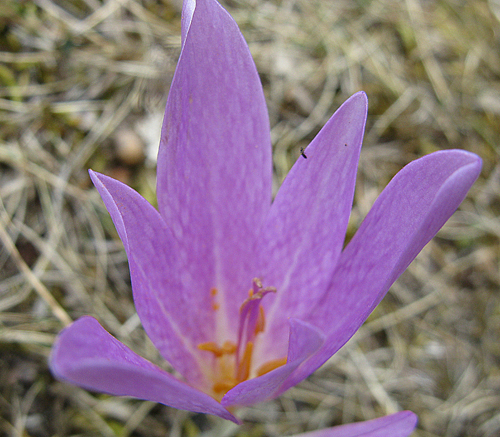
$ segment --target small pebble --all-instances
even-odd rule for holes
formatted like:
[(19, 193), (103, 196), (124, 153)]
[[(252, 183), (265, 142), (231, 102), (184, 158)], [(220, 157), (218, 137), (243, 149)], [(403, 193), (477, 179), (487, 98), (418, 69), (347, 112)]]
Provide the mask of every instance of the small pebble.
[(113, 139), (115, 145), (116, 155), (121, 162), (126, 165), (136, 165), (142, 163), (144, 159), (144, 143), (137, 133), (130, 129), (125, 128), (119, 130), (114, 134)]

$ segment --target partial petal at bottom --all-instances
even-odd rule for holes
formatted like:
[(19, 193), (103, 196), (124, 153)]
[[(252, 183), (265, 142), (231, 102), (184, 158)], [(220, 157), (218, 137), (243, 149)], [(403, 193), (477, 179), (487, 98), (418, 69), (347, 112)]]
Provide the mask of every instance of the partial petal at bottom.
[(363, 422), (355, 423), (296, 435), (291, 437), (408, 437), (414, 429), (417, 423), (417, 416), (413, 413), (409, 411), (403, 411), (391, 415)]
[(55, 377), (87, 389), (122, 396), (131, 396), (164, 404), (179, 409), (216, 415), (225, 419), (238, 423), (236, 418), (210, 396), (187, 385), (138, 355), (107, 332), (93, 317), (84, 316), (62, 331), (56, 339), (50, 359), (50, 367)]

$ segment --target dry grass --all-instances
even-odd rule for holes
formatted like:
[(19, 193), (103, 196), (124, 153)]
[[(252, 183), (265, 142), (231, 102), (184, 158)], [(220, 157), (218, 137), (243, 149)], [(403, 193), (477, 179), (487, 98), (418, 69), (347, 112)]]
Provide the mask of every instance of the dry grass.
[(122, 179), (152, 200), (155, 182), (154, 161), (141, 159), (146, 146), (157, 142), (151, 126), (158, 128), (179, 49), (180, 18), (176, 2), (147, 0), (3, 0), (0, 11), (0, 434), (8, 436), (277, 436), (380, 416), (401, 409), (411, 409), (421, 417), (416, 437), (500, 436), (500, 298), (499, 294), (500, 128), (500, 2), (448, 0), (256, 0), (223, 2), (240, 25), (250, 45), (264, 85), (271, 119), (277, 185), (305, 146), (343, 100), (358, 90), (366, 90), (371, 105), (350, 232), (354, 231), (387, 181), (407, 162), (437, 149), (458, 148), (474, 151), (484, 159), (483, 173), (461, 208), (409, 268), (349, 345), (306, 381), (273, 402), (240, 411), (246, 423), (240, 428), (216, 418), (182, 412), (148, 402), (94, 394), (53, 380), (46, 365), (54, 335), (71, 320), (88, 313), (97, 317), (113, 334), (150, 359), (160, 359), (142, 331), (132, 303), (126, 258), (110, 219), (86, 174), (89, 167)]

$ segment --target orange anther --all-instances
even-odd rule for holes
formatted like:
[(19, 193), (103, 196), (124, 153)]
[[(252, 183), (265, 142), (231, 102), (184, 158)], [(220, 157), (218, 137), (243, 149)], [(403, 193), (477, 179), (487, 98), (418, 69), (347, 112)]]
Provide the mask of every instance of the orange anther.
[(265, 327), (265, 316), (264, 309), (262, 305), (259, 305), (259, 312), (254, 332), (255, 334), (256, 335), (264, 331)]
[(211, 305), (212, 309), (215, 311), (217, 311), (220, 307), (221, 306), (217, 303), (213, 302)]
[(249, 341), (246, 345), (245, 350), (239, 364), (237, 371), (236, 379), (240, 382), (247, 380), (250, 374), (250, 370), (252, 354), (253, 350), (253, 343)]
[(287, 363), (287, 357), (283, 357), (283, 358), (271, 360), (265, 363), (258, 368), (256, 372), (257, 376), (261, 376), (277, 368), (282, 366)]
[(233, 354), (236, 352), (237, 348), (236, 344), (230, 341), (225, 341), (223, 345), (222, 346), (222, 352), (225, 354)]
[(218, 291), (216, 288), (211, 288), (210, 291), (210, 295), (213, 297), (217, 295)]
[(205, 351), (211, 352), (217, 357), (223, 356), (223, 352), (219, 346), (214, 342), (208, 341), (210, 342), (201, 343), (197, 345), (198, 349)]

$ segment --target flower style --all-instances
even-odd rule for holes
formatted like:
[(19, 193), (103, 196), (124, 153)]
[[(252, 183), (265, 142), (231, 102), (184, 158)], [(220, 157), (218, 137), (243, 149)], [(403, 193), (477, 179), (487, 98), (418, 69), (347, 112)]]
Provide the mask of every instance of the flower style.
[[(127, 252), (136, 309), (149, 338), (177, 372), (174, 376), (140, 357), (105, 331), (95, 319), (85, 315), (60, 333), (49, 362), (55, 377), (88, 389), (151, 400), (177, 408), (212, 414), (237, 422), (228, 407), (252, 404), (274, 398), (310, 375), (344, 345), (365, 320), (397, 278), (458, 207), (480, 172), (481, 162), (477, 155), (457, 150), (437, 152), (410, 163), (391, 180), (346, 248), (342, 249), (353, 197), (357, 166), (367, 114), (366, 94), (358, 92), (341, 106), (307, 148), (307, 159), (298, 158), (272, 203), (271, 198), (272, 166), (269, 121), (262, 88), (250, 52), (235, 22), (215, 0), (185, 0), (182, 19), (182, 49), (165, 112), (158, 159), (157, 190), (159, 212), (135, 191), (112, 178), (90, 171), (90, 175), (111, 216)], [(339, 428), (332, 435), (352, 436), (391, 427), (406, 436), (415, 425), (415, 416), (408, 411), (372, 421)]]

